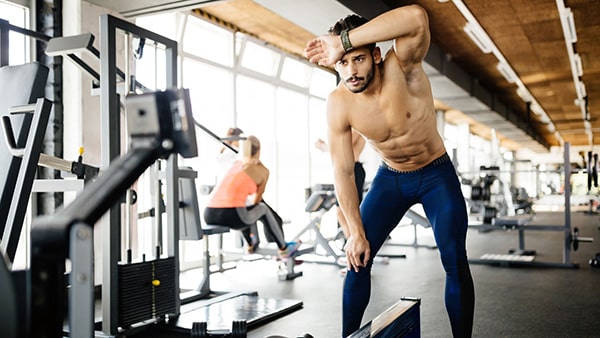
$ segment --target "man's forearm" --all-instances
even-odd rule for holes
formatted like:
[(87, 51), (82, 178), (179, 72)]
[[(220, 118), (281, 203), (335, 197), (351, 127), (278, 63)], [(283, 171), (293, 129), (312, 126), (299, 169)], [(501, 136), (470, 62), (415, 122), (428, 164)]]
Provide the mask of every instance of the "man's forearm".
[(349, 176), (345, 175), (343, 178), (336, 178), (335, 182), (336, 184), (336, 193), (340, 207), (346, 219), (348, 226), (351, 235), (364, 235), (364, 229), (362, 226), (362, 222), (360, 214), (358, 198), (353, 175)]
[(413, 35), (417, 34), (427, 27), (428, 24), (427, 15), (423, 8), (417, 5), (410, 5), (397, 8), (393, 10), (384, 13), (380, 15), (361, 26), (350, 31), (348, 36), (354, 48), (372, 43), (381, 42)]

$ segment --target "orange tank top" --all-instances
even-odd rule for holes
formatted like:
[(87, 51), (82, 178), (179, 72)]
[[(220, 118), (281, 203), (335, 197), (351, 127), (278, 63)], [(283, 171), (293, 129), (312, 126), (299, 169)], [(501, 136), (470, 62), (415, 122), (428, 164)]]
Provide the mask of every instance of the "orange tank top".
[(244, 171), (243, 172), (242, 162), (238, 161), (234, 163), (220, 183), (216, 186), (206, 207), (220, 208), (245, 207), (247, 197), (255, 193), (256, 193), (258, 187), (255, 181)]

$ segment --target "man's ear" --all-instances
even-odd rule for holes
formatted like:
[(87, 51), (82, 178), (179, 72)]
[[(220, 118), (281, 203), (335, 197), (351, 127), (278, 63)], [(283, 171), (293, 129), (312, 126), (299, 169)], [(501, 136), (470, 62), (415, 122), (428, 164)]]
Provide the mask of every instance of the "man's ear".
[(382, 60), (381, 51), (379, 47), (377, 45), (372, 52), (373, 59), (375, 63), (375, 64), (379, 64)]

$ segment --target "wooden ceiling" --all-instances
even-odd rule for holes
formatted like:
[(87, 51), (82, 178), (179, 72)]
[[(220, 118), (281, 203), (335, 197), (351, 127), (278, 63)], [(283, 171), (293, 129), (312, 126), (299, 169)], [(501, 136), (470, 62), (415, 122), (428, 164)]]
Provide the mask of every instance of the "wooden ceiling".
[[(465, 5), (488, 35), (535, 99), (544, 109), (562, 140), (576, 146), (590, 146), (590, 140), (584, 129), (584, 115), (580, 107), (574, 103), (577, 96), (556, 0), (465, 0), (460, 3)], [(527, 104), (516, 93), (517, 85), (508, 82), (497, 69), (498, 60), (492, 53), (484, 54), (468, 37), (463, 29), (467, 21), (452, 1), (418, 0), (384, 0), (375, 7), (370, 1), (339, 1), (350, 9), (364, 16), (369, 17), (398, 6), (415, 3), (424, 7), (429, 14), (433, 43), (440, 47), (448, 57), (489, 91), (523, 121), (550, 146), (560, 146), (560, 141), (548, 127), (548, 123), (541, 120), (527, 108)], [(197, 14), (211, 17), (294, 54), (301, 55), (305, 43), (315, 35), (251, 0), (230, 0), (209, 3), (195, 10)], [(583, 74), (580, 78), (587, 92), (587, 115), (591, 126), (593, 143), (600, 144), (600, 45), (600, 2), (596, 0), (564, 0), (564, 6), (572, 10), (577, 34), (577, 42), (573, 44), (574, 51), (581, 56)], [(473, 128), (479, 133), (488, 134), (493, 125), (484, 126), (473, 123)], [(514, 144), (510, 148), (519, 148)]]
[[(574, 105), (577, 96), (556, 0), (496, 0), (492, 1), (466, 0), (465, 4), (487, 33), (531, 93), (547, 113), (564, 141), (579, 146), (589, 146), (589, 138), (585, 133), (583, 116), (580, 106)], [(483, 54), (463, 31), (466, 20), (451, 2), (425, 1), (413, 1), (425, 7), (429, 14), (433, 41), (449, 54), (452, 59), (466, 71), (478, 79), (516, 113), (528, 118), (526, 104), (516, 93), (516, 86), (507, 82), (496, 68), (497, 61), (492, 54)], [(564, 5), (572, 10), (577, 34), (577, 41), (574, 45), (575, 51), (581, 56), (583, 69), (582, 81), (585, 85), (588, 98), (588, 111), (593, 133), (593, 141), (600, 143), (600, 122), (598, 118), (600, 106), (600, 3), (595, 0), (565, 0)], [(546, 124), (533, 117), (530, 123), (552, 145), (559, 145), (555, 136), (547, 129)]]
[(214, 2), (194, 10), (194, 13), (217, 23), (253, 36), (261, 40), (271, 44), (289, 53), (296, 55), (301, 56), (306, 42), (313, 38), (313, 34), (285, 19), (276, 13), (262, 6), (251, 0), (232, 0), (230, 1), (224, 1)]

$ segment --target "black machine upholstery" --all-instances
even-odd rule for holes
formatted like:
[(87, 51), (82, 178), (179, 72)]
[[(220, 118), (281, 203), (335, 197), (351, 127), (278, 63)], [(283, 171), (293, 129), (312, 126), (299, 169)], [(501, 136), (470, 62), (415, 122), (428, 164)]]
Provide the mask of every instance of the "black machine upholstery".
[(311, 195), (306, 199), (305, 211), (311, 213), (319, 211), (328, 211), (337, 203), (337, 199), (335, 195), (335, 190), (333, 184), (316, 184), (310, 188)]
[[(15, 66), (0, 67), (0, 116), (7, 116), (10, 107), (35, 103), (37, 99), (43, 97), (48, 73), (48, 68), (38, 63), (31, 63)], [(22, 159), (11, 154), (4, 140), (4, 131), (0, 128), (0, 168), (0, 234), (2, 234), (6, 225), (10, 207), (13, 201), (13, 195)], [(23, 114), (10, 117), (18, 148), (25, 148), (32, 118), (31, 114)]]
[[(9, 111), (10, 107), (35, 103), (37, 99), (43, 97), (48, 73), (48, 68), (38, 63), (31, 63), (17, 66), (7, 66), (0, 68), (0, 116), (9, 116), (16, 148), (26, 148), (32, 121), (43, 123), (47, 124), (47, 117), (41, 120), (34, 118), (33, 114), (21, 114), (10, 116)], [(25, 312), (26, 293), (21, 289), (17, 289), (16, 280), (24, 283), (24, 278), (16, 279), (17, 272), (12, 274), (7, 264), (13, 258), (5, 252), (0, 252), (0, 283), (2, 287), (0, 291), (0, 331), (3, 337), (17, 337), (24, 336), (27, 319)], [(7, 224), (13, 221), (23, 223), (24, 215), (20, 220), (16, 218), (9, 221), (9, 214), (14, 211), (15, 192), (31, 194), (30, 189), (20, 189), (24, 178), (19, 172), (23, 161), (21, 157), (16, 157), (12, 155), (5, 141), (4, 129), (0, 128), (0, 236), (4, 233), (6, 226), (12, 231), (12, 224)], [(35, 171), (30, 171), (31, 177), (26, 178), (29, 185), (33, 182)], [(19, 271), (18, 276), (26, 276)], [(47, 128), (44, 124), (42, 132)], [(37, 157), (41, 149), (37, 149)], [(21, 226), (18, 227), (20, 233)], [(14, 236), (18, 238), (18, 233)]]

